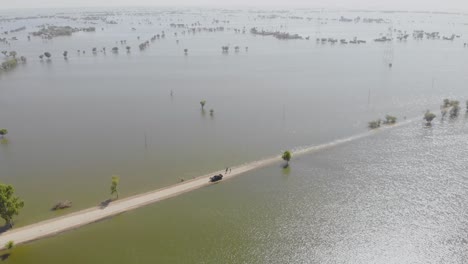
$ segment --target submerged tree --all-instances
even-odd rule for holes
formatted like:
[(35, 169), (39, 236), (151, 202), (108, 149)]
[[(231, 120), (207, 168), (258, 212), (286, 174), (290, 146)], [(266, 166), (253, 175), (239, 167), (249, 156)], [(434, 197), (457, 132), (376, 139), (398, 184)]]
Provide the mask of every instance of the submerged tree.
[(381, 125), (381, 121), (379, 118), (378, 120), (369, 122), (368, 125), (369, 128), (374, 129), (379, 128)]
[(44, 56), (48, 58), (46, 59), (50, 59), (52, 55), (50, 54), (52, 53), (46, 52), (45, 51)]
[(206, 102), (207, 101), (204, 100), (200, 101), (200, 104), (202, 108), (203, 111), (204, 109), (204, 105), (205, 107)]
[(444, 99), (443, 102), (443, 107), (446, 108), (450, 106), (450, 100), (448, 99)]
[(291, 152), (289, 151), (285, 151), (282, 156), (282, 159), (287, 162), (286, 163), (284, 166), (284, 168), (290, 167), (289, 166), (289, 161), (291, 160), (292, 156)]
[(111, 187), (110, 186), (111, 194), (112, 195), (116, 194), (116, 195), (117, 200), (119, 196), (117, 186), (118, 188), (119, 181), (119, 177), (117, 176), (112, 176)]
[(0, 137), (2, 137), (6, 135), (7, 133), (8, 135), (8, 130), (6, 129), (0, 129)]
[(12, 220), (14, 216), (19, 214), (19, 210), (24, 207), (24, 202), (14, 195), (14, 190), (13, 186), (4, 184), (0, 184), (0, 217), (5, 220), (7, 226), (12, 228), (13, 224)]
[(434, 120), (432, 119), (435, 119), (436, 115), (428, 110), (428, 112), (427, 110), (424, 116), (424, 120), (425, 119), (427, 123), (426, 123), (428, 126), (432, 124), (430, 123)]
[(214, 114), (214, 109), (210, 109), (210, 115), (213, 116)]
[(131, 47), (130, 46), (126, 46), (127, 52), (127, 53), (131, 53), (130, 52)]
[(454, 118), (458, 116), (460, 108), (459, 103), (459, 101), (453, 101), (451, 102), (450, 117), (453, 118)]
[(66, 58), (67, 60), (68, 52), (68, 51), (64, 51), (63, 55), (65, 60)]
[(446, 108), (442, 108), (441, 111), (442, 119), (444, 119), (447, 113), (447, 109)]
[(184, 50), (184, 54), (187, 55), (188, 55), (188, 49), (186, 47)]
[(386, 120), (384, 122), (384, 124), (395, 124), (397, 120), (397, 117), (389, 115), (386, 115), (385, 119), (386, 118)]

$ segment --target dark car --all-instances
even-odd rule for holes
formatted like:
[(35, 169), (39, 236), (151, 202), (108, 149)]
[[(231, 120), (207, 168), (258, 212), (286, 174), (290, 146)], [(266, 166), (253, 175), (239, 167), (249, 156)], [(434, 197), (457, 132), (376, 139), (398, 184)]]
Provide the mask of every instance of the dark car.
[(210, 182), (214, 182), (219, 181), (223, 178), (223, 175), (221, 174), (217, 175), (216, 175), (209, 178), (210, 180)]

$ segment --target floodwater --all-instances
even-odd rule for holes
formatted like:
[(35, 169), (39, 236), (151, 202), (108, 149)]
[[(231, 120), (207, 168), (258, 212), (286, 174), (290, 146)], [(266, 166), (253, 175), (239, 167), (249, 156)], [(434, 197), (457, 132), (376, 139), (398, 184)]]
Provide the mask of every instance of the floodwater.
[(205, 188), (54, 237), (15, 248), (9, 260), (13, 263), (82, 263), (378, 263), (465, 263), (467, 258), (468, 180), (466, 173), (467, 156), (465, 144), (468, 130), (466, 116), (457, 121), (434, 122), (433, 128), (417, 122), (313, 154), (299, 157), (292, 162), (290, 170), (285, 172), (280, 166), (264, 168), (216, 185)]
[[(427, 109), (437, 109), (443, 98), (467, 100), (468, 48), (463, 48), (466, 36), (451, 41), (431, 40), (379, 43), (372, 42), (391, 26), (410, 33), (414, 30), (440, 31), (442, 36), (466, 32), (468, 17), (461, 15), (358, 13), (294, 11), (290, 13), (316, 18), (363, 17), (393, 18), (394, 24), (363, 24), (285, 19), (262, 20), (253, 12), (224, 12), (216, 10), (185, 10), (181, 13), (153, 10), (151, 15), (134, 15), (127, 10), (123, 16), (111, 17), (119, 22), (112, 26), (98, 21), (96, 33), (77, 33), (70, 37), (26, 40), (26, 34), (42, 24), (92, 26), (81, 22), (55, 18), (1, 22), (2, 31), (26, 25), (28, 30), (10, 35), (19, 37), (10, 47), (0, 43), (0, 49), (15, 50), (28, 58), (28, 63), (0, 76), (0, 126), (9, 129), (8, 142), (0, 145), (0, 181), (13, 185), (26, 204), (15, 224), (20, 226), (97, 204), (108, 198), (111, 175), (120, 175), (120, 197), (170, 185), (203, 174), (304, 146), (325, 143), (366, 131), (368, 121), (392, 114), (400, 119), (418, 117)], [(12, 262), (27, 263), (48, 259), (47, 264), (75, 260), (79, 263), (107, 262), (122, 263), (174, 262), (219, 263), (221, 259), (234, 263), (268, 263), (303, 262), (396, 263), (399, 257), (406, 263), (438, 261), (456, 263), (465, 253), (459, 235), (465, 234), (463, 159), (463, 126), (451, 137), (448, 127), (428, 129), (417, 123), (411, 129), (403, 128), (341, 147), (295, 160), (289, 176), (275, 167), (252, 172), (240, 178), (139, 210), (51, 239), (19, 247), (11, 258)], [(256, 26), (272, 31), (281, 27), (285, 31), (311, 36), (311, 40), (285, 40), (251, 35), (247, 29)], [(207, 27), (226, 26), (225, 31), (181, 35), (181, 29), (169, 28), (170, 23), (197, 23)], [(368, 40), (362, 45), (316, 44), (315, 37), (354, 38)], [(55, 202), (65, 199), (73, 201), (73, 208), (58, 214), (49, 210)], [(145, 51), (138, 51), (138, 44), (165, 30), (167, 38), (154, 41)], [(38, 55), (46, 51), (53, 53), (52, 61), (40, 61)], [(91, 48), (106, 46), (108, 53), (92, 55)], [(246, 26), (247, 34), (236, 33), (226, 28), (240, 28)], [(212, 24), (213, 18), (231, 20), (229, 24)], [(231, 45), (229, 54), (221, 54), (222, 45)], [(250, 48), (236, 53), (232, 49), (237, 45)], [(203, 99), (208, 102), (203, 113), (198, 102)], [(61, 55), (64, 50), (69, 50), (69, 60), (64, 60)], [(109, 52), (115, 46), (120, 48), (119, 55)], [(124, 51), (126, 44), (133, 47), (129, 55)], [(441, 155), (448, 158), (445, 163), (438, 161)], [(77, 49), (86, 50), (86, 54), (77, 54)], [(77, 15), (76, 11), (56, 10)], [(115, 43), (127, 39), (125, 46)], [(16, 12), (4, 16), (20, 16)], [(190, 50), (185, 57), (183, 48)]]

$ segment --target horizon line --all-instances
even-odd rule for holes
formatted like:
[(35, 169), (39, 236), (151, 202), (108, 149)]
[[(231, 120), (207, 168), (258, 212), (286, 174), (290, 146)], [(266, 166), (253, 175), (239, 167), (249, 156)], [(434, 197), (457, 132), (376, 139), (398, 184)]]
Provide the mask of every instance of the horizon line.
[(339, 7), (331, 7), (317, 6), (315, 7), (307, 5), (274, 5), (270, 6), (260, 5), (186, 5), (160, 5), (156, 4), (144, 5), (129, 5), (121, 4), (123, 5), (105, 6), (107, 5), (85, 6), (76, 5), (70, 6), (51, 6), (29, 7), (0, 7), (0, 11), (29, 10), (38, 9), (42, 10), (47, 9), (81, 9), (104, 8), (114, 9), (127, 8), (177, 8), (181, 9), (186, 8), (215, 9), (256, 9), (279, 10), (279, 9), (286, 10), (304, 9), (336, 11), (351, 11), (358, 12), (356, 11), (369, 12), (383, 12), (406, 13), (420, 13), (461, 14), (466, 15), (468, 14), (468, 10), (457, 9), (455, 8), (451, 10), (447, 9), (443, 10), (438, 10), (402, 8), (361, 8)]

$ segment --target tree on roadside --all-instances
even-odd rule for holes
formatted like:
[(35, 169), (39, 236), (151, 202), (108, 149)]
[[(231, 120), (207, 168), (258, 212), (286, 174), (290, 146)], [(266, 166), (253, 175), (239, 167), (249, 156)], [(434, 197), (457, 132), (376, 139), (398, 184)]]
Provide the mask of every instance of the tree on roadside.
[(435, 119), (436, 115), (428, 110), (425, 114), (424, 116), (424, 120), (425, 119), (427, 123), (425, 123), (429, 126), (430, 126), (433, 119)]
[(7, 226), (11, 228), (13, 224), (12, 220), (14, 216), (19, 214), (19, 210), (24, 207), (24, 202), (14, 195), (14, 190), (13, 186), (0, 183), (0, 217), (5, 220)]
[(291, 160), (292, 156), (291, 152), (289, 151), (285, 151), (282, 156), (282, 159), (287, 162), (286, 163), (284, 166), (284, 168), (288, 168), (289, 166), (289, 161)]
[(117, 194), (116, 195), (117, 200), (119, 196), (117, 186), (118, 188), (119, 181), (119, 177), (117, 176), (112, 176), (111, 186), (110, 190), (111, 188), (111, 195)]
[(5, 245), (5, 248), (9, 250), (11, 250), (14, 246), (14, 241), (10, 241), (12, 240), (8, 241)]

